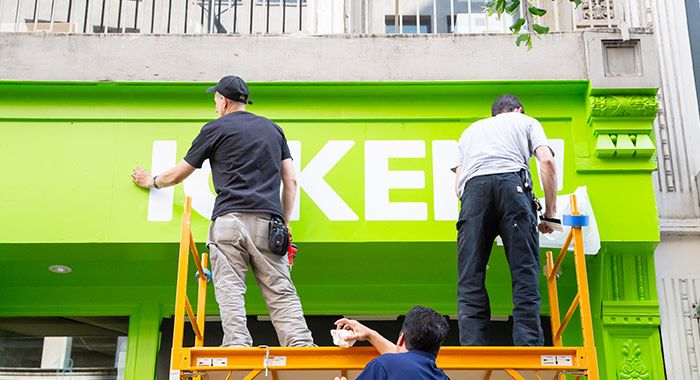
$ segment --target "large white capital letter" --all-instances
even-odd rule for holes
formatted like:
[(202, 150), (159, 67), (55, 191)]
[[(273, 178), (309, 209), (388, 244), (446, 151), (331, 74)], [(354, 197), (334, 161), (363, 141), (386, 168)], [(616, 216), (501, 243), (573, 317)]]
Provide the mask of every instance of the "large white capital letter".
[(201, 169), (196, 170), (187, 178), (183, 181), (183, 185), (185, 194), (192, 197), (192, 208), (203, 217), (210, 219), (212, 215), (213, 209), (215, 202), (215, 196), (210, 189), (209, 182), (211, 171), (209, 160), (205, 160), (202, 165)]
[[(172, 213), (174, 197), (174, 187), (169, 187), (162, 189), (150, 189), (149, 194), (148, 213), (147, 220), (150, 222), (167, 222), (172, 220)], [(173, 140), (155, 140), (152, 146), (152, 154), (151, 173), (155, 175), (168, 169), (175, 166), (177, 145), (177, 142)]]
[(322, 149), (318, 152), (299, 174), (299, 184), (314, 202), (331, 221), (354, 221), (360, 219), (347, 204), (330, 186), (323, 178), (345, 155), (356, 143), (351, 140), (332, 140), (325, 144)]
[(389, 189), (421, 189), (425, 187), (425, 176), (423, 171), (389, 171), (389, 158), (425, 158), (425, 142), (421, 140), (387, 140), (379, 141), (367, 140), (365, 144), (365, 220), (427, 220), (427, 204), (423, 202), (389, 202)]
[(455, 194), (455, 174), (451, 169), (458, 154), (458, 145), (457, 141), (451, 140), (437, 140), (432, 142), (433, 170), (434, 208), (434, 219), (440, 221), (448, 221), (457, 220), (458, 216), (458, 200)]

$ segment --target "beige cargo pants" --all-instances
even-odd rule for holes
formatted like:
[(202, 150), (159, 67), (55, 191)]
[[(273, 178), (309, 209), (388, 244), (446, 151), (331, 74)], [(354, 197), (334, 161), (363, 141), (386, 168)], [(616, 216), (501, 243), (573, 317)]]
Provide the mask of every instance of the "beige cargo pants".
[(219, 305), (224, 335), (222, 346), (235, 346), (250, 347), (253, 342), (246, 325), (246, 316), (244, 296), (246, 291), (246, 278), (248, 267), (252, 270), (267, 305), (272, 323), (282, 346), (313, 346), (313, 338), (304, 318), (301, 303), (291, 280), (287, 257), (275, 255), (268, 248), (269, 215), (256, 213), (229, 213), (216, 218), (210, 226), (209, 237), (207, 245), (210, 251), (216, 299)]

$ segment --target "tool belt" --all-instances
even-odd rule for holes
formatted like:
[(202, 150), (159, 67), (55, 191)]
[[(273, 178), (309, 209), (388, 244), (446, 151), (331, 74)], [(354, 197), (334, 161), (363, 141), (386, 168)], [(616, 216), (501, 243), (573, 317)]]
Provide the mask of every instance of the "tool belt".
[(272, 215), (269, 222), (269, 231), (268, 246), (271, 252), (282, 257), (287, 254), (290, 242), (289, 232), (282, 218), (276, 215)]
[(528, 192), (531, 198), (535, 211), (538, 212), (542, 210), (542, 206), (541, 205), (538, 198), (534, 195), (533, 188), (533, 182), (529, 171), (525, 169), (521, 169), (518, 173), (523, 184), (524, 189)]

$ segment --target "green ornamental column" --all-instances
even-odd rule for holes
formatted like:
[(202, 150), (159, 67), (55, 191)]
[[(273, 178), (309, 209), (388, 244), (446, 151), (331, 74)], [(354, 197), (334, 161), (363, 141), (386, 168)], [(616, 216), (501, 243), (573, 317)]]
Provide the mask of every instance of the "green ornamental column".
[[(577, 172), (594, 176), (624, 175), (628, 180), (624, 188), (611, 188), (606, 196), (614, 201), (604, 204), (614, 216), (614, 223), (605, 226), (608, 232), (601, 230), (603, 245), (599, 254), (588, 258), (594, 328), (600, 366), (600, 378), (612, 380), (660, 380), (665, 378), (659, 328), (660, 322), (653, 257), (654, 249), (659, 240), (658, 223), (651, 172), (656, 169), (653, 124), (658, 108), (655, 90), (638, 90), (636, 94), (612, 93), (608, 90), (592, 90), (589, 96), (588, 119), (588, 132), (583, 144), (577, 144)], [(629, 208), (631, 203), (644, 217), (629, 218), (624, 212), (615, 215), (615, 208), (623, 203)], [(607, 234), (615, 238), (609, 239), (602, 235)]]
[(157, 305), (157, 301), (151, 301), (153, 302), (141, 304), (137, 311), (130, 316), (129, 324), (128, 345), (124, 380), (153, 379), (155, 374), (157, 356), (160, 339), (160, 325), (162, 317), (162, 312), (161, 307)]

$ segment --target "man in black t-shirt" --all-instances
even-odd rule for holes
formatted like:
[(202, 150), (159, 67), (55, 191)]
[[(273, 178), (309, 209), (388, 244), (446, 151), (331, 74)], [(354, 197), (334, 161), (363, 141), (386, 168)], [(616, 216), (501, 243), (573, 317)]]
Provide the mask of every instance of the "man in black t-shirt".
[[(210, 163), (215, 190), (217, 195), (212, 215), (208, 242), (211, 258), (216, 299), (219, 305), (224, 335), (222, 346), (252, 346), (252, 339), (246, 325), (244, 297), (246, 290), (246, 274), (250, 266), (269, 309), (270, 317), (282, 346), (313, 346), (313, 339), (304, 319), (301, 304), (291, 279), (286, 255), (280, 256), (270, 251), (268, 244), (269, 226), (271, 217), (283, 218), (286, 227), (291, 217), (296, 193), (296, 178), (286, 138), (281, 128), (271, 121), (246, 111), (246, 104), (251, 104), (247, 84), (238, 76), (228, 76), (221, 79), (217, 85), (207, 91), (215, 93), (216, 112), (221, 117), (208, 123), (203, 127), (183, 160), (173, 168), (152, 177), (144, 168), (136, 167), (132, 175), (133, 182), (144, 188), (160, 188), (180, 183), (208, 159)], [(279, 183), (283, 184), (281, 201)]]

